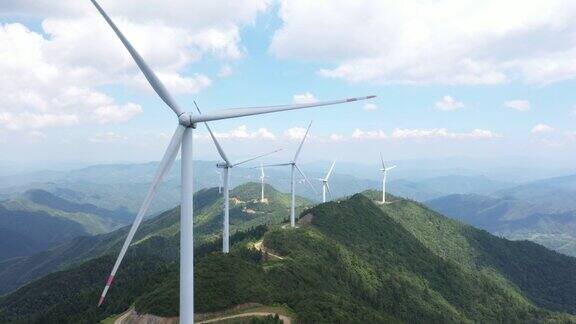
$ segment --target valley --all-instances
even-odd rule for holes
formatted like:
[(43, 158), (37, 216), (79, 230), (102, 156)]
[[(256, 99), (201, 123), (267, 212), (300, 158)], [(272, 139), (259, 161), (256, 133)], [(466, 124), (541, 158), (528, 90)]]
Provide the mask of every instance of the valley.
[[(304, 219), (295, 230), (284, 226), (287, 214), (255, 221), (243, 218), (259, 214), (250, 213), (239, 218), (231, 239), (232, 249), (229, 255), (221, 254), (216, 225), (210, 233), (210, 216), (199, 217), (196, 227), (199, 233), (196, 256), (196, 307), (201, 314), (224, 311), (241, 304), (286, 305), (302, 323), (338, 322), (414, 322), (433, 319), (440, 322), (573, 322), (576, 302), (572, 296), (576, 283), (572, 275), (576, 268), (576, 260), (548, 250), (534, 243), (509, 241), (443, 216), (414, 201), (389, 196), (390, 204), (379, 205), (372, 202), (382, 193), (369, 191), (337, 201), (318, 205), (299, 212)], [(133, 304), (137, 313), (166, 317), (178, 316), (178, 214), (173, 211), (147, 220), (129, 254), (106, 303), (101, 309), (94, 307), (103, 283), (121, 241), (95, 244), (104, 252), (91, 254), (77, 263), (39, 279), (16, 290), (0, 299), (0, 312), (2, 321), (93, 322), (123, 313)], [(198, 216), (206, 214), (218, 200), (217, 187), (197, 193)], [(231, 196), (246, 202), (258, 184), (235, 188)], [(263, 207), (267, 215), (283, 208), (281, 194), (268, 205)], [(104, 235), (123, 237), (121, 230)], [(268, 250), (279, 257), (263, 258)], [(42, 293), (56, 290), (59, 296)]]

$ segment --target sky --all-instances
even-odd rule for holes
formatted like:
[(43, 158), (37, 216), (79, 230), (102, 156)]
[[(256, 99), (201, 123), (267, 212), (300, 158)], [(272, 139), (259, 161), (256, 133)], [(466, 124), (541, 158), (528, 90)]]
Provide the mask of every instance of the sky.
[[(455, 0), (382, 1), (378, 0), (237, 0), (233, 1), (167, 0), (103, 0), (99, 1), (185, 110), (192, 111), (194, 99), (204, 111), (235, 107), (319, 101), (375, 94), (377, 99), (357, 103), (216, 122), (211, 124), (232, 161), (279, 148), (285, 149), (273, 159), (290, 159), (309, 122), (314, 121), (301, 159), (309, 161), (337, 159), (352, 162), (376, 161), (380, 151), (388, 160), (466, 158), (501, 159), (520, 164), (528, 161), (561, 166), (571, 165), (576, 156), (576, 99), (573, 91), (576, 81), (576, 5), (575, 1)], [(118, 39), (88, 0), (4, 0), (0, 2), (0, 161), (19, 163), (103, 163), (159, 160), (177, 123), (171, 110), (156, 96)], [(217, 154), (202, 124), (195, 133), (196, 159), (217, 159)]]

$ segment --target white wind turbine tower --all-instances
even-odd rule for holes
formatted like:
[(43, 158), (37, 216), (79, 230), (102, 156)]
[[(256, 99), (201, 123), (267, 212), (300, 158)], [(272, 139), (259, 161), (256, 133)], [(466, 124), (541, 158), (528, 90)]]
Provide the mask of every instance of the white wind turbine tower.
[(383, 159), (382, 154), (380, 154), (381, 159), (382, 167), (379, 171), (383, 172), (382, 191), (383, 191), (382, 198), (382, 204), (385, 204), (386, 202), (386, 182), (388, 170), (389, 171), (393, 169), (397, 167), (396, 166), (386, 167), (386, 166)]
[(336, 162), (336, 160), (334, 160), (328, 172), (324, 178), (318, 178), (317, 180), (321, 181), (322, 183), (322, 201), (324, 204), (327, 200), (326, 199), (326, 194), (328, 193), (332, 199), (332, 194), (328, 183)]
[(215, 111), (204, 115), (193, 115), (183, 110), (176, 102), (163, 84), (102, 8), (95, 0), (90, 0), (113, 30), (130, 54), (152, 87), (165, 104), (170, 107), (177, 117), (179, 123), (162, 159), (149, 190), (145, 197), (116, 261), (100, 298), (98, 306), (102, 304), (128, 248), (136, 232), (144, 217), (161, 181), (169, 170), (181, 146), (181, 185), (180, 254), (180, 323), (189, 324), (194, 323), (194, 271), (193, 262), (194, 258), (193, 229), (193, 133), (197, 123), (225, 119), (290, 110), (343, 103), (373, 98), (373, 96), (315, 103), (231, 109)]
[[(281, 148), (270, 152), (253, 157), (236, 163), (231, 163), (207, 122), (204, 123), (216, 147), (219, 154), (224, 161), (216, 164), (218, 168), (223, 170), (218, 172), (221, 176), (223, 185), (222, 191), (224, 195), (223, 218), (223, 253), (229, 253), (229, 195), (230, 169), (232, 168), (246, 163), (272, 154), (282, 150)], [(199, 113), (202, 114), (195, 101), (194, 103)]]
[(218, 185), (219, 194), (223, 193), (222, 192), (222, 185), (224, 181), (223, 177), (222, 172), (221, 172), (218, 170), (216, 170), (216, 172), (219, 176), (220, 181)]
[(264, 182), (266, 177), (264, 171), (264, 167), (262, 163), (260, 167), (261, 173), (260, 179), (261, 183), (261, 200), (260, 198), (261, 203), (264, 203), (265, 199), (264, 194), (265, 186), (265, 182)]
[(310, 129), (312, 122), (311, 121), (300, 144), (298, 148), (292, 161), (284, 163), (267, 165), (265, 165), (270, 167), (285, 166), (291, 166), (291, 177), (290, 181), (291, 193), (291, 208), (290, 219), (291, 227), (295, 227), (295, 169), (302, 175), (304, 181), (308, 183), (315, 193), (316, 190), (307, 177), (299, 167), (297, 163), (297, 160), (301, 151), (303, 145), (306, 139)]

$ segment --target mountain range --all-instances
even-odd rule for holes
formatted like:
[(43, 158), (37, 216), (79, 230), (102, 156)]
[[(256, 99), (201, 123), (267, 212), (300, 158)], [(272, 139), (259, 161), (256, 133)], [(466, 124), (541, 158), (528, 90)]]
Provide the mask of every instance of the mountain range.
[[(117, 253), (121, 246), (128, 231), (127, 226), (109, 233), (91, 236), (80, 236), (41, 252), (24, 257), (8, 259), (0, 262), (0, 295), (7, 293), (29, 282), (53, 272), (71, 267), (100, 256)], [(261, 203), (256, 200), (260, 195), (260, 184), (248, 183), (237, 187), (231, 191), (230, 227), (231, 233), (238, 231), (246, 230), (259, 225), (279, 223), (289, 217), (290, 196), (279, 192), (270, 186), (266, 186), (267, 203)], [(194, 195), (195, 221), (195, 243), (200, 244), (220, 240), (221, 226), (221, 211), (223, 200), (216, 187), (199, 191)], [(161, 238), (172, 240), (177, 240), (179, 215), (179, 209), (175, 208), (165, 212), (156, 217), (146, 221), (142, 224), (135, 239), (136, 244), (143, 242), (150, 238)], [(297, 211), (310, 204), (305, 198), (297, 197)]]
[(498, 235), (513, 239), (529, 239), (550, 248), (566, 254), (576, 256), (576, 203), (573, 198), (576, 194), (576, 175), (541, 180), (494, 192), (490, 195), (468, 194), (457, 194), (445, 196), (427, 201), (426, 205), (439, 212), (446, 215)]
[[(267, 212), (249, 226), (251, 212), (237, 218), (231, 254), (222, 255), (214, 230), (199, 235), (196, 254), (196, 310), (205, 314), (225, 310), (244, 304), (278, 305), (302, 323), (431, 322), (453, 323), (474, 322), (576, 322), (571, 313), (576, 313), (576, 280), (573, 275), (576, 270), (576, 259), (549, 250), (535, 243), (524, 241), (509, 241), (443, 216), (414, 201), (389, 196), (391, 203), (383, 205), (374, 203), (381, 193), (369, 191), (337, 201), (301, 209), (299, 227), (294, 229), (281, 225), (281, 216), (268, 223)], [(178, 210), (174, 209), (145, 222), (122, 268), (103, 308), (97, 309), (95, 305), (126, 228), (97, 237), (99, 242), (90, 245), (98, 247), (75, 262), (66, 261), (62, 269), (27, 284), (0, 299), (0, 322), (94, 323), (134, 307), (137, 313), (170, 317), (178, 314)], [(219, 199), (216, 187), (196, 194), (199, 215), (208, 215)], [(259, 185), (251, 184), (236, 189), (239, 200), (248, 204)], [(199, 233), (210, 228), (211, 217), (199, 216), (195, 225)], [(283, 195), (279, 194), (278, 205), (261, 206), (284, 215)], [(241, 205), (240, 210), (247, 211), (248, 205)], [(254, 201), (250, 209), (258, 207)]]
[(112, 211), (86, 203), (81, 204), (66, 200), (43, 190), (33, 189), (0, 203), (0, 230), (3, 234), (0, 238), (0, 261), (15, 257), (28, 256), (79, 236), (106, 233), (127, 224), (134, 215), (124, 209), (120, 209)]

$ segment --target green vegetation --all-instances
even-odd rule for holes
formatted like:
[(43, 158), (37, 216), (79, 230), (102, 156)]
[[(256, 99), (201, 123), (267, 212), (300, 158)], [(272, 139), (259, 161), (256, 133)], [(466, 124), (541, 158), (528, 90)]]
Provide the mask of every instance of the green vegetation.
[(80, 236), (107, 233), (125, 224), (133, 215), (124, 210), (111, 211), (88, 204), (79, 204), (58, 197), (44, 190), (31, 190), (19, 196), (0, 203), (0, 262), (11, 258), (29, 256)]
[[(125, 227), (110, 233), (101, 235), (79, 237), (46, 251), (28, 257), (11, 259), (0, 263), (0, 295), (7, 293), (25, 284), (55, 271), (64, 270), (81, 264), (86, 261), (105, 255), (116, 255), (124, 241), (129, 228)], [(250, 183), (236, 188), (231, 192), (231, 197), (239, 197), (242, 202), (231, 209), (231, 233), (235, 233), (239, 230), (247, 230), (263, 224), (278, 224), (288, 217), (289, 195), (281, 193), (272, 188), (267, 188), (268, 204), (257, 203), (253, 201), (254, 197), (259, 197), (260, 184)], [(194, 198), (195, 218), (195, 240), (197, 244), (211, 243), (221, 245), (222, 199), (216, 188), (202, 190), (196, 193)], [(175, 247), (175, 251), (166, 251), (167, 254), (177, 258), (177, 249), (179, 230), (179, 207), (163, 213), (157, 217), (144, 221), (140, 227), (134, 239), (134, 244), (141, 244), (155, 237), (163, 237)], [(309, 202), (299, 197), (298, 203), (303, 205)], [(254, 211), (254, 214), (248, 213), (244, 207)]]
[(382, 210), (408, 230), (421, 242), (437, 255), (445, 259), (453, 261), (469, 269), (480, 269), (489, 273), (497, 274), (501, 280), (507, 280), (517, 287), (535, 304), (549, 309), (567, 311), (576, 314), (576, 278), (572, 275), (576, 265), (576, 259), (549, 250), (537, 244), (527, 241), (511, 241), (491, 235), (487, 232), (461, 223), (441, 215), (425, 207), (418, 203), (406, 200), (400, 200), (395, 203), (382, 206)]
[[(410, 322), (464, 323), (481, 322), (519, 323), (538, 322), (563, 323), (576, 322), (576, 317), (555, 310), (575, 312), (572, 308), (576, 303), (570, 292), (576, 292), (576, 281), (568, 276), (576, 271), (576, 261), (528, 242), (511, 242), (446, 218), (415, 202), (390, 197), (394, 203), (376, 206), (370, 198), (377, 197), (378, 192), (366, 192), (342, 201), (322, 204), (305, 211), (312, 216), (311, 224), (295, 229), (274, 225), (262, 225), (247, 231), (237, 230), (232, 238), (233, 246), (230, 255), (220, 254), (220, 242), (216, 240), (201, 240), (195, 253), (196, 311), (204, 313), (223, 311), (244, 304), (278, 305), (292, 313), (299, 323), (387, 323)], [(103, 309), (96, 309), (95, 304), (114, 256), (106, 254), (65, 271), (52, 274), (22, 288), (0, 300), (0, 322), (77, 323), (96, 322), (121, 313), (133, 305), (138, 312), (166, 316), (178, 316), (178, 236), (173, 214), (167, 214), (146, 222), (139, 243), (132, 248)], [(264, 261), (261, 252), (249, 248), (262, 238), (266, 247), (284, 258)], [(197, 196), (200, 200), (196, 206), (201, 210), (212, 210), (209, 201), (219, 197), (207, 190)], [(275, 319), (270, 318), (238, 319), (230, 323), (275, 323)], [(198, 224), (208, 224), (210, 217), (204, 217)], [(248, 200), (238, 196), (242, 204), (249, 204)]]
[(529, 240), (543, 245), (549, 248), (568, 255), (576, 256), (576, 204), (573, 198), (576, 191), (576, 176), (572, 175), (541, 180), (494, 192), (488, 196), (476, 194), (453, 194), (426, 201), (426, 205), (442, 214), (479, 228), (484, 229), (496, 235), (516, 240)]

